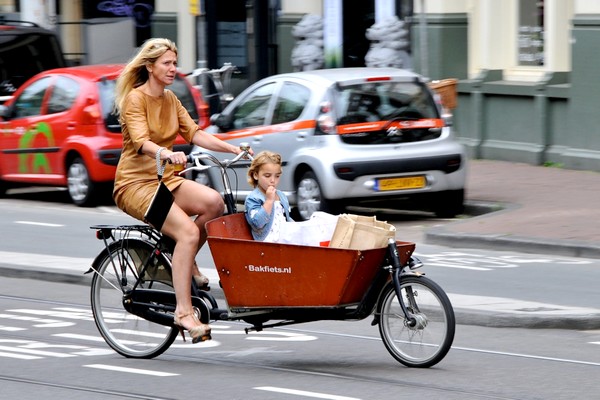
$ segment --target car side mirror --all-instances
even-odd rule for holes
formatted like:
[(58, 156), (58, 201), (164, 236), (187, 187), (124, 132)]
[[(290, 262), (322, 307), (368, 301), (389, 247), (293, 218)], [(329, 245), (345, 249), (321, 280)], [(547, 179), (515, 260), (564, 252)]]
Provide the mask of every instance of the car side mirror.
[(10, 108), (4, 105), (0, 105), (0, 118), (7, 120), (10, 118)]
[(224, 131), (228, 131), (230, 129), (231, 125), (231, 121), (232, 119), (230, 115), (223, 114), (219, 113), (215, 114), (213, 114), (210, 118), (210, 120), (211, 124), (217, 126), (220, 130)]

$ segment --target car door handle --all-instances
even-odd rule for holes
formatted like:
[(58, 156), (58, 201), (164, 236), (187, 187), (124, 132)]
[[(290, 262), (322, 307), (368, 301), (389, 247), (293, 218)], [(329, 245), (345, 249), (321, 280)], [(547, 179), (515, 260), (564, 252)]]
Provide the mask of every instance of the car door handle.
[(258, 143), (262, 142), (263, 138), (263, 136), (262, 135), (258, 135), (253, 137), (253, 143)]
[(70, 130), (74, 130), (76, 127), (76, 123), (74, 122), (69, 122), (67, 125), (67, 129)]

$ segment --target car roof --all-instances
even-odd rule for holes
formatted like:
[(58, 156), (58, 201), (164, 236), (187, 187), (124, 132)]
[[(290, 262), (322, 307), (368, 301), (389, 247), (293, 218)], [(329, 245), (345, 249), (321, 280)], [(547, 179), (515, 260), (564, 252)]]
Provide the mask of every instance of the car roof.
[(10, 39), (10, 37), (18, 35), (29, 35), (33, 33), (43, 35), (56, 36), (55, 33), (36, 24), (32, 22), (25, 21), (11, 20), (7, 20), (0, 18), (0, 44)]
[(64, 74), (68, 74), (80, 77), (81, 78), (93, 81), (99, 80), (103, 78), (112, 79), (116, 79), (124, 67), (124, 64), (99, 64), (95, 65), (86, 65), (53, 69), (42, 72), (43, 75)]
[(286, 78), (292, 78), (305, 79), (313, 81), (322, 81), (321, 83), (329, 85), (338, 82), (354, 81), (358, 79), (374, 79), (384, 77), (389, 77), (411, 79), (422, 79), (419, 75), (411, 71), (395, 68), (382, 68), (360, 67), (352, 68), (341, 68), (323, 69), (308, 71), (295, 72), (277, 75), (273, 77)]

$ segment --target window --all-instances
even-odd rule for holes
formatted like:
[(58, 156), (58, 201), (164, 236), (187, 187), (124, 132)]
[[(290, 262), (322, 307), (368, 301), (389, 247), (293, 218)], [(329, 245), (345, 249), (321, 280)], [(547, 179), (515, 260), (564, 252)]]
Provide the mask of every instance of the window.
[(75, 80), (62, 76), (56, 79), (56, 83), (52, 90), (48, 103), (47, 110), (48, 114), (63, 112), (71, 108), (77, 97), (77, 93), (79, 92), (79, 85)]
[(172, 85), (168, 87), (175, 94), (182, 104), (186, 109), (193, 120), (198, 124), (198, 111), (196, 107), (196, 103), (191, 92), (188, 87), (185, 81), (181, 77), (177, 76)]
[(310, 90), (302, 85), (286, 82), (281, 91), (277, 100), (271, 124), (278, 124), (292, 121), (298, 118), (301, 114), (309, 100), (310, 96)]
[(520, 0), (519, 5), (518, 51), (518, 65), (523, 66), (543, 66), (545, 63), (544, 46), (544, 0)]
[(270, 101), (272, 97), (276, 85), (274, 83), (270, 83), (255, 90), (246, 97), (236, 108), (233, 113), (234, 125), (235, 129), (241, 129), (249, 127), (264, 125)]
[(14, 104), (14, 114), (15, 118), (39, 115), (41, 114), (41, 109), (44, 96), (49, 86), (51, 80), (50, 76), (39, 80), (28, 86), (19, 97)]

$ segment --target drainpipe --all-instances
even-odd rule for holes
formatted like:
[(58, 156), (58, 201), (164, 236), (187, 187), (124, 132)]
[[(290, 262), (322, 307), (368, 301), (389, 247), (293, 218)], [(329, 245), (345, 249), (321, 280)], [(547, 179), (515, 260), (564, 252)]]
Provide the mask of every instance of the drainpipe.
[(419, 25), (421, 33), (420, 38), (421, 62), (421, 75), (429, 79), (428, 65), (427, 34), (427, 23), (425, 13), (425, 0), (421, 0), (420, 3), (421, 12), (420, 13)]

